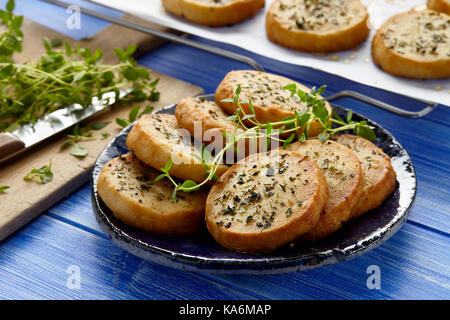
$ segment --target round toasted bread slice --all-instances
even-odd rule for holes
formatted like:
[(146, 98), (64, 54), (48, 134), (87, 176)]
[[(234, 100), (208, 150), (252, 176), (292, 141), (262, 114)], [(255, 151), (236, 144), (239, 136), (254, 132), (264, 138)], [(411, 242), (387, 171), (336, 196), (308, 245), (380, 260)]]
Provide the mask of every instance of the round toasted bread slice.
[[(209, 151), (217, 152), (223, 149), (226, 144), (234, 141), (234, 137), (239, 140), (235, 143), (236, 148), (229, 148), (224, 158), (226, 164), (234, 163), (236, 159), (241, 159), (250, 154), (259, 152), (257, 150), (265, 151), (267, 138), (258, 138), (249, 134), (242, 138), (244, 133), (244, 129), (234, 121), (227, 119), (228, 115), (216, 102), (206, 100), (199, 98), (188, 97), (179, 101), (175, 110), (175, 115), (181, 126), (189, 131), (194, 138), (205, 143)], [(234, 149), (238, 150), (236, 155)], [(227, 132), (227, 135), (222, 135)]]
[(272, 3), (266, 16), (266, 31), (268, 39), (282, 46), (304, 52), (325, 53), (339, 51), (353, 48), (357, 46), (366, 39), (369, 33), (368, 22), (368, 14), (365, 6), (358, 0), (342, 0), (338, 1), (332, 0), (309, 0), (305, 1), (291, 0), (277, 0)]
[(391, 164), (390, 157), (383, 152), (383, 150), (377, 147), (371, 142), (361, 137), (348, 134), (344, 134), (335, 136), (336, 141), (349, 148), (355, 152), (360, 161), (362, 167), (364, 179), (363, 187), (363, 191), (353, 211), (353, 217), (357, 217), (370, 210), (376, 208), (394, 191), (396, 182), (396, 174)]
[(217, 136), (223, 137), (222, 132), (236, 132), (237, 135), (244, 131), (240, 128), (236, 128), (236, 122), (226, 119), (229, 115), (215, 102), (199, 98), (187, 97), (180, 100), (177, 105), (175, 111), (175, 115), (178, 122), (183, 128), (187, 129), (194, 138), (204, 142), (210, 142), (214, 140), (213, 138)]
[(408, 78), (431, 79), (436, 79), (450, 77), (450, 15), (432, 10), (426, 9), (427, 10), (417, 11), (413, 10), (395, 15), (388, 19), (375, 34), (372, 44), (372, 56), (375, 63), (384, 71), (394, 75)]
[(328, 198), (326, 206), (320, 218), (318, 223), (305, 237), (305, 239), (312, 240), (324, 237), (339, 229), (341, 225), (350, 219), (353, 211), (361, 194), (363, 185), (363, 174), (359, 159), (353, 151), (339, 143), (328, 140), (322, 143), (318, 140), (308, 140), (302, 143), (298, 142), (289, 145), (288, 150), (295, 151), (310, 157), (315, 161), (322, 170), (326, 179), (328, 188)]
[(442, 12), (448, 14), (446, 15), (450, 15), (450, 0), (428, 0), (427, 3), (428, 8), (433, 10)]
[(254, 16), (265, 4), (265, 0), (162, 0), (163, 7), (169, 12), (176, 15), (184, 18), (195, 23), (212, 27), (218, 27), (232, 25), (241, 22)]
[(172, 235), (190, 234), (200, 229), (204, 224), (204, 209), (207, 196), (207, 192), (201, 190), (191, 193), (178, 192), (177, 200), (172, 200), (173, 184), (167, 180), (154, 181), (160, 172), (143, 164), (136, 157), (129, 153), (113, 159), (106, 164), (98, 177), (97, 186), (98, 193), (102, 200), (118, 219), (128, 225), (157, 234)]
[(254, 154), (236, 163), (213, 185), (208, 196), (205, 210), (207, 227), (214, 238), (221, 245), (232, 250), (253, 253), (273, 250), (285, 244), (292, 242), (315, 226), (326, 203), (327, 197), (327, 188), (325, 179), (322, 172), (315, 162), (309, 158), (294, 152), (279, 150), (274, 150), (270, 152)]
[[(285, 86), (294, 83), (300, 89), (306, 92), (310, 92), (310, 88), (288, 78), (274, 74), (250, 70), (236, 70), (228, 73), (216, 89), (215, 96), (216, 102), (227, 112), (232, 114), (238, 109), (234, 103), (221, 101), (225, 99), (234, 98), (236, 89), (239, 85), (241, 86), (240, 99), (242, 103), (241, 106), (246, 114), (251, 114), (251, 110), (248, 102), (250, 98), (253, 105), (256, 118), (261, 123), (281, 121), (286, 118), (295, 116), (295, 112), (301, 112), (307, 108), (297, 95), (292, 96), (289, 90), (284, 89)], [(309, 132), (309, 136), (317, 136), (321, 131), (321, 124), (317, 121), (311, 123)], [(328, 102), (325, 103), (331, 117), (332, 110)]]
[[(201, 151), (194, 144), (188, 131), (180, 127), (174, 115), (166, 114), (149, 114), (141, 116), (129, 133), (126, 142), (127, 146), (140, 160), (158, 170), (165, 167), (172, 159), (172, 165), (169, 171), (170, 174), (185, 180), (189, 179), (197, 182), (201, 182), (205, 179), (206, 173), (206, 169), (200, 160), (201, 158)], [(229, 167), (225, 165), (219, 165), (216, 172), (217, 177), (223, 174)]]

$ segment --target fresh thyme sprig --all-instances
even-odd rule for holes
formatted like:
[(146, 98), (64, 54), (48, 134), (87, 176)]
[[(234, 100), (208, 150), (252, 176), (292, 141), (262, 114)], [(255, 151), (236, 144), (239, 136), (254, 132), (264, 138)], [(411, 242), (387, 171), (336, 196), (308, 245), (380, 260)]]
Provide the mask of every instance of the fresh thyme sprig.
[[(232, 99), (225, 99), (221, 102), (235, 104), (237, 108), (234, 114), (225, 119), (236, 122), (234, 133), (224, 132), (223, 134), (226, 139), (225, 147), (218, 152), (213, 158), (209, 152), (205, 152), (206, 148), (202, 144), (202, 151), (198, 158), (205, 167), (205, 179), (199, 183), (189, 180), (178, 183), (169, 174), (172, 164), (171, 160), (161, 171), (164, 173), (157, 177), (155, 182), (167, 177), (174, 184), (174, 190), (171, 198), (175, 200), (178, 191), (193, 192), (209, 182), (217, 179), (216, 171), (221, 163), (226, 151), (232, 148), (236, 148), (236, 143), (243, 139), (252, 139), (257, 140), (261, 138), (268, 139), (264, 151), (269, 150), (272, 138), (277, 140), (285, 150), (291, 142), (298, 141), (302, 142), (308, 139), (318, 139), (323, 142), (332, 137), (338, 132), (351, 129), (356, 134), (370, 140), (375, 140), (376, 136), (373, 131), (373, 127), (369, 126), (366, 121), (357, 122), (352, 120), (352, 111), (348, 110), (346, 122), (339, 117), (333, 110), (334, 120), (330, 115), (326, 105), (326, 100), (320, 96), (326, 90), (326, 86), (322, 86), (318, 90), (314, 87), (308, 92), (301, 90), (294, 84), (290, 84), (283, 88), (289, 90), (292, 96), (297, 95), (305, 104), (307, 108), (281, 120), (281, 121), (262, 123), (258, 121), (251, 99), (247, 102), (240, 101), (241, 86), (238, 86)], [(314, 121), (319, 121), (321, 133), (316, 137), (309, 137), (309, 128)], [(247, 114), (241, 105), (248, 104), (251, 113)], [(243, 133), (238, 133), (237, 128), (243, 129)]]
[(0, 62), (12, 62), (12, 57), (15, 52), (21, 52), (22, 48), (23, 34), (21, 30), (21, 26), (23, 21), (23, 16), (16, 16), (12, 13), (15, 7), (15, 0), (9, 0), (6, 5), (6, 10), (0, 10), (0, 19), (1, 25), (5, 26), (6, 30), (0, 35)]
[[(159, 92), (155, 89), (159, 79), (150, 79), (149, 71), (143, 67), (139, 67), (131, 56), (137, 48), (134, 44), (125, 50), (114, 49), (121, 62), (115, 65), (102, 65), (102, 58), (103, 54), (100, 49), (93, 52), (89, 49), (78, 47), (72, 48), (66, 41), (63, 49), (55, 49), (46, 41), (47, 52), (37, 61), (31, 64), (0, 63), (0, 131), (12, 131), (24, 124), (36, 122), (39, 118), (58, 109), (77, 103), (84, 107), (90, 105), (94, 97), (101, 98), (104, 93), (115, 92), (117, 101), (155, 101), (159, 99)], [(131, 92), (123, 98), (119, 98), (120, 90), (132, 88)]]

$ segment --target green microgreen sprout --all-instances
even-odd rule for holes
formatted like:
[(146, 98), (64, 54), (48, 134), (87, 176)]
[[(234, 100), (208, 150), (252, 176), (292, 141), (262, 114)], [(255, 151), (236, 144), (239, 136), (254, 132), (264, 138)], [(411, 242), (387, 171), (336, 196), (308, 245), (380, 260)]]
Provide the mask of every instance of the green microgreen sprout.
[(0, 193), (2, 193), (6, 190), (10, 188), (10, 186), (8, 186), (4, 185), (6, 186), (0, 186)]

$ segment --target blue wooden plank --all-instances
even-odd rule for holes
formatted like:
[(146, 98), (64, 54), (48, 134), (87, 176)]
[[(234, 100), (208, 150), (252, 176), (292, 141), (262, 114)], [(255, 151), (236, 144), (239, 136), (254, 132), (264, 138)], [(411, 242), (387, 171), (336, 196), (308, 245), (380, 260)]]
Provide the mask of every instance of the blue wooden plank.
[[(281, 275), (255, 276), (230, 275), (212, 276), (235, 288), (244, 288), (252, 292), (269, 295), (270, 299), (448, 299), (450, 295), (450, 275), (449, 238), (407, 223), (390, 239), (383, 245), (357, 258), (343, 263), (299, 273), (293, 273)], [(373, 273), (367, 273), (367, 268), (374, 265), (379, 266), (381, 276), (381, 289), (368, 289), (367, 284), (368, 277)]]
[[(57, 31), (74, 39), (78, 40), (92, 37), (110, 24), (108, 23), (96, 18), (82, 14), (80, 18), (80, 29), (69, 28), (67, 25), (67, 21), (73, 12), (67, 12), (66, 8), (57, 7), (53, 5), (37, 0), (15, 0), (16, 4), (15, 14), (21, 15), (49, 28)], [(74, 0), (66, 2), (68, 3), (110, 15), (117, 18), (124, 14), (119, 11), (104, 7), (85, 0)], [(4, 9), (8, 0), (0, 0), (0, 8)]]
[[(432, 232), (408, 223), (386, 243), (368, 253), (347, 262), (308, 271), (278, 275), (253, 276), (249, 275), (213, 275), (181, 271), (147, 262), (128, 253), (112, 244), (109, 240), (44, 215), (26, 227), (18, 234), (8, 239), (0, 245), (0, 299), (73, 299), (267, 299), (444, 299), (450, 296), (450, 262), (448, 237)], [(366, 269), (372, 265), (378, 265), (381, 271), (381, 290), (368, 290), (366, 283), (368, 276)], [(66, 286), (69, 275), (66, 270), (73, 265), (79, 266), (81, 273), (81, 290), (71, 289)]]
[[(0, 299), (192, 299), (256, 299), (259, 295), (249, 295), (212, 281), (201, 275), (181, 271), (146, 262), (113, 245), (109, 240), (44, 215), (37, 219), (14, 236), (1, 243), (0, 248)], [(80, 271), (80, 290), (66, 285), (71, 275), (69, 266), (77, 266)]]

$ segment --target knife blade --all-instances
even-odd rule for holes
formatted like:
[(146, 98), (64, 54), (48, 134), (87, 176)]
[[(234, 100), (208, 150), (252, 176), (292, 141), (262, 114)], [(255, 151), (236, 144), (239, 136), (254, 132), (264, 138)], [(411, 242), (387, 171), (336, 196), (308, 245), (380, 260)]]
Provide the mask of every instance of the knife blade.
[[(0, 133), (0, 165), (9, 160), (16, 157), (29, 149), (51, 137), (58, 134), (80, 122), (103, 110), (116, 102), (116, 97), (114, 91), (103, 94), (101, 98), (94, 97), (91, 104), (86, 107), (76, 104), (57, 110), (42, 117), (33, 124), (26, 124), (12, 132)], [(119, 93), (120, 99), (126, 96), (132, 89), (122, 89)]]

